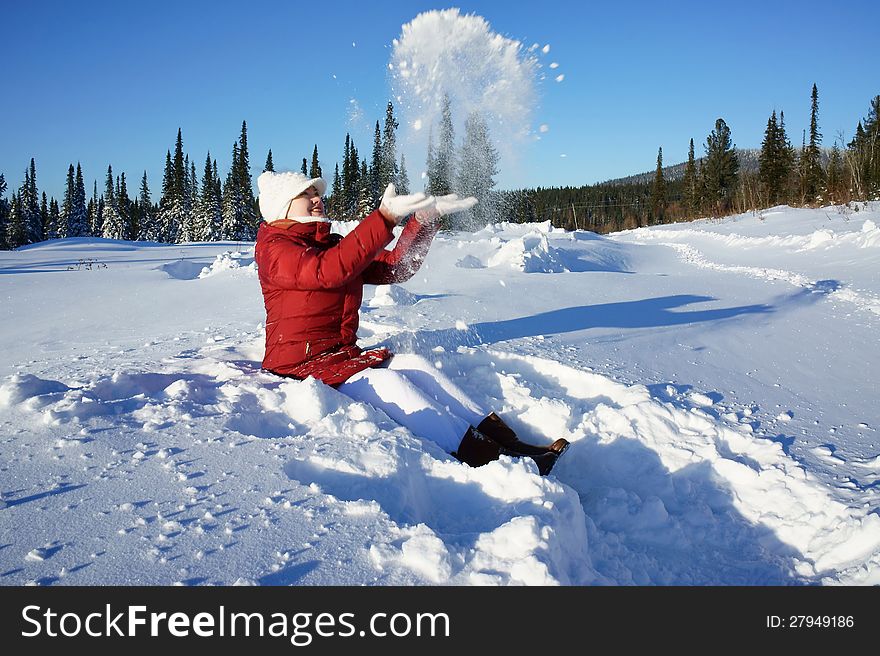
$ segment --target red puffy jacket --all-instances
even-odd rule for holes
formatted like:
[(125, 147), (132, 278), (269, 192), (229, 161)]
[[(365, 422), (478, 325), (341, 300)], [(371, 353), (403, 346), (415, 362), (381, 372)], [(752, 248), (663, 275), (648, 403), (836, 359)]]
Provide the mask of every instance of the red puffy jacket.
[(391, 229), (378, 211), (374, 211), (344, 238), (330, 232), (330, 222), (301, 223), (288, 220), (260, 224), (257, 236), (255, 255), (266, 311), (266, 349), (262, 367), (275, 374), (303, 379), (310, 375), (330, 385), (338, 385), (357, 372), (380, 363), (392, 356), (388, 350), (363, 351), (355, 345), (364, 284), (388, 284), (406, 281), (418, 270), (437, 231), (437, 224), (421, 224), (413, 217), (406, 225), (393, 251), (384, 249), (394, 239)]

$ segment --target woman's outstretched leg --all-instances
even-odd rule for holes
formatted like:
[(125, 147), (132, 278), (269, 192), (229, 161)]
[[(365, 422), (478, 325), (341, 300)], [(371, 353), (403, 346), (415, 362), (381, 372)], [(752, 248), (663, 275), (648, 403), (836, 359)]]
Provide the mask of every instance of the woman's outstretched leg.
[(471, 426), (471, 422), (458, 416), (431, 398), (408, 378), (400, 372), (384, 368), (364, 370), (354, 375), (338, 387), (339, 391), (354, 399), (371, 405), (382, 410), (391, 418), (411, 431), (415, 435), (433, 441), (450, 454), (455, 452)]
[(475, 426), (487, 416), (487, 412), (482, 408), (448, 378), (444, 373), (423, 357), (415, 354), (397, 354), (387, 362), (387, 369), (401, 373), (433, 400), (440, 407), (448, 408), (449, 412), (465, 420), (471, 425)]

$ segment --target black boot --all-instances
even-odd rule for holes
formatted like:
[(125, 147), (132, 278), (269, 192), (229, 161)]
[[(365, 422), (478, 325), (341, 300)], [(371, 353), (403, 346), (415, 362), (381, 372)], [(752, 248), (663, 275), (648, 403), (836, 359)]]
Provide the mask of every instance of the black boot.
[(536, 463), (541, 476), (545, 476), (549, 474), (562, 452), (548, 451), (542, 454), (536, 455), (526, 455), (502, 448), (500, 454), (516, 457), (530, 457)]
[(473, 467), (479, 467), (498, 459), (501, 453), (501, 446), (496, 442), (471, 425), (462, 439), (458, 448), (452, 455), (460, 461)]
[(507, 455), (534, 456), (540, 456), (550, 453), (555, 453), (558, 457), (568, 448), (569, 442), (563, 438), (558, 439), (548, 446), (541, 446), (533, 445), (520, 441), (516, 434), (496, 413), (492, 412), (478, 424), (477, 430), (488, 436), (511, 453)]

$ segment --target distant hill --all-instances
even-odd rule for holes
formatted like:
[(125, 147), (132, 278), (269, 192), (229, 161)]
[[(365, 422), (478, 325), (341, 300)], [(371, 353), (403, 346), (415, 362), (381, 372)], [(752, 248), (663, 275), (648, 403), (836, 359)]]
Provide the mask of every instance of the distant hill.
[[(751, 172), (757, 172), (759, 168), (759, 161), (760, 149), (740, 149), (735, 149), (740, 163), (740, 171)], [(646, 184), (653, 182), (655, 170), (606, 181), (600, 184), (611, 185)], [(683, 178), (687, 162), (683, 162), (663, 167), (663, 176), (666, 181), (674, 181)]]

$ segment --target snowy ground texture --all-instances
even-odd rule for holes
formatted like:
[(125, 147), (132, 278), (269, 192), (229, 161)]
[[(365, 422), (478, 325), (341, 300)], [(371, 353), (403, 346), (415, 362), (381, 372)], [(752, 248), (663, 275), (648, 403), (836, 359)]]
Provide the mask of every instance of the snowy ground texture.
[(360, 343), (428, 357), (481, 405), (499, 412), (526, 440), (547, 441), (563, 436), (573, 443), (550, 477), (542, 478), (531, 461), (505, 458), (480, 469), (469, 468), (375, 410), (315, 381), (285, 381), (261, 372), (264, 312), (250, 243), (167, 245), (69, 239), (0, 254), (0, 585), (571, 584), (880, 584), (880, 461), (877, 369), (880, 365), (880, 204), (852, 209), (803, 210), (780, 207), (761, 213), (598, 236), (537, 225), (494, 224), (477, 233), (438, 236), (421, 272), (405, 285), (366, 290)]

